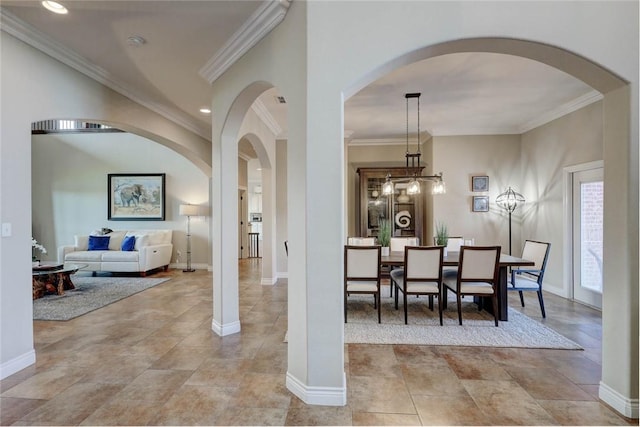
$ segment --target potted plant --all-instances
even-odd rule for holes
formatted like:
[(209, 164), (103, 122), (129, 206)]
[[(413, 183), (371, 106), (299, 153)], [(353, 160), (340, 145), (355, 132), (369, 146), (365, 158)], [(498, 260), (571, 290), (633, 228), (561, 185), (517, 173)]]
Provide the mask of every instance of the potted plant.
[(379, 223), (378, 239), (378, 243), (382, 246), (382, 256), (389, 256), (389, 249), (391, 234), (391, 225), (388, 219), (381, 219)]
[(436, 225), (436, 245), (443, 246), (447, 247), (448, 241), (448, 229), (446, 224), (441, 222), (437, 222)]

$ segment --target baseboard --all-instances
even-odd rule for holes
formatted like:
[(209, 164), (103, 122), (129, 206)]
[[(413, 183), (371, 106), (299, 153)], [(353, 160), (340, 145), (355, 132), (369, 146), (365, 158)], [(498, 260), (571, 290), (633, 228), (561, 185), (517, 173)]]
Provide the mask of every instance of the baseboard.
[(279, 279), (288, 279), (288, 272), (277, 272), (276, 277)]
[(639, 399), (632, 399), (622, 395), (601, 381), (599, 388), (599, 398), (621, 414), (628, 418), (638, 419), (639, 415)]
[(232, 335), (241, 331), (241, 326), (240, 321), (233, 322), (228, 324), (222, 325), (214, 319), (212, 322), (212, 329), (217, 335), (222, 336)]
[[(206, 270), (211, 271), (211, 267), (207, 264), (199, 263), (192, 263), (191, 268), (197, 270)], [(187, 267), (186, 263), (171, 263), (173, 264), (169, 264), (169, 268), (174, 269), (178, 269), (183, 270)]]
[(8, 361), (4, 363), (0, 364), (0, 380), (6, 378), (15, 373), (32, 365), (36, 363), (36, 355), (35, 350), (32, 349), (26, 353)]
[(345, 406), (347, 402), (346, 385), (346, 374), (343, 374), (343, 386), (339, 388), (327, 387), (309, 387), (302, 383), (287, 371), (286, 380), (286, 385), (289, 391), (290, 391), (307, 404), (313, 405), (332, 406)]
[(277, 278), (273, 277), (275, 278), (262, 278), (261, 281), (261, 285), (275, 285), (277, 281)]

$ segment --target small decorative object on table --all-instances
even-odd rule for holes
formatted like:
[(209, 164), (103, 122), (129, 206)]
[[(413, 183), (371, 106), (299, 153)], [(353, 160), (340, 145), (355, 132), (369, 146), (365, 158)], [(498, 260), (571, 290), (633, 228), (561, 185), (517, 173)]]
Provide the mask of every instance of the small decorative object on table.
[(46, 254), (47, 252), (46, 248), (42, 245), (38, 243), (36, 239), (32, 237), (32, 267), (36, 267), (40, 265), (40, 260), (36, 258), (38, 257), (36, 255), (36, 251), (40, 251), (42, 254)]
[(390, 249), (389, 249), (391, 234), (391, 225), (388, 219), (380, 219), (379, 224), (378, 239), (378, 243), (382, 246), (381, 253), (382, 256), (388, 256)]
[(448, 228), (446, 224), (441, 222), (436, 222), (436, 245), (440, 246), (444, 246), (444, 252), (445, 256), (447, 255), (448, 233)]

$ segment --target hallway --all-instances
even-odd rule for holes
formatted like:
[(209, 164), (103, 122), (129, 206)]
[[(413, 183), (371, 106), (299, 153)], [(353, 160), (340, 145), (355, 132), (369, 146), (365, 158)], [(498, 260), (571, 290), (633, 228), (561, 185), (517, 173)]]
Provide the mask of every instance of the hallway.
[[(287, 345), (283, 341), (287, 328), (287, 281), (271, 286), (260, 286), (260, 259), (240, 260), (240, 310), (242, 333), (221, 338), (211, 332), (212, 310), (211, 274), (202, 270), (186, 274), (179, 270), (162, 271), (153, 277), (172, 277), (168, 282), (68, 322), (34, 322), (37, 364), (0, 381), (0, 425), (431, 425), (516, 425), (638, 425), (637, 421), (623, 419), (597, 399), (601, 367), (601, 317), (598, 311), (546, 294), (547, 318), (544, 323), (585, 347), (585, 351), (391, 345), (345, 345), (348, 403), (345, 407), (307, 406), (286, 389)], [(511, 295), (511, 306), (542, 321), (535, 296), (527, 299), (527, 308), (521, 309), (517, 295)]]

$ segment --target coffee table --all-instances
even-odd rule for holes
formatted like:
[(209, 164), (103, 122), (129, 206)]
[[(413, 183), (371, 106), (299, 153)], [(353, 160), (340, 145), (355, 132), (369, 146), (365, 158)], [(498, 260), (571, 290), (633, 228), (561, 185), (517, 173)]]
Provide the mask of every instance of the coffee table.
[(87, 266), (79, 264), (65, 264), (45, 263), (32, 269), (32, 284), (33, 292), (32, 299), (37, 299), (42, 297), (47, 293), (54, 293), (58, 295), (63, 295), (65, 290), (76, 289), (70, 277), (70, 275)]

